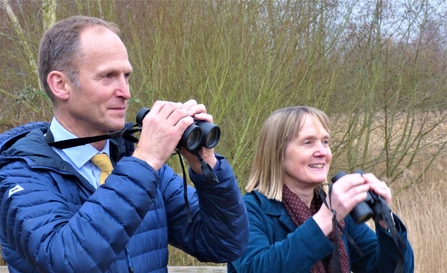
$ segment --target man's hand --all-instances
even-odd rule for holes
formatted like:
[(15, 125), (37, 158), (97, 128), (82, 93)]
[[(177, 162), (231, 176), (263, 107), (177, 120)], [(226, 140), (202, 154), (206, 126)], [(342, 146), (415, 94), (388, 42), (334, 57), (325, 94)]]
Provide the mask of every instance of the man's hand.
[[(203, 104), (199, 104), (194, 100), (190, 100), (184, 103), (178, 103), (162, 101), (155, 102), (151, 109), (142, 122), (142, 129), (139, 142), (133, 156), (145, 161), (156, 170), (160, 169), (172, 154), (177, 146), (184, 132), (194, 121), (194, 119), (213, 122), (213, 117), (206, 113), (206, 109)], [(192, 154), (182, 147), (180, 151), (187, 161), (192, 170), (196, 173), (201, 174), (202, 172), (200, 163), (196, 156)], [(213, 169), (217, 162), (214, 153), (214, 149), (200, 148), (200, 153), (204, 161), (208, 163)]]
[[(213, 123), (213, 117), (206, 113), (206, 109), (203, 104), (199, 104), (194, 100), (189, 100), (182, 105), (188, 110), (188, 114), (198, 120), (201, 120)], [(199, 161), (196, 156), (187, 151), (186, 149), (182, 148), (180, 151), (187, 161), (190, 167), (194, 172), (198, 174), (202, 174), (201, 165)], [(217, 161), (214, 154), (214, 149), (209, 149), (201, 147), (199, 151), (204, 161), (209, 164), (212, 169), (216, 165)]]
[(156, 101), (149, 112), (142, 121), (142, 129), (138, 145), (133, 155), (135, 157), (145, 161), (156, 170), (159, 170), (168, 159), (174, 151), (183, 133), (194, 121), (190, 113), (191, 111), (183, 105), (185, 104), (162, 101)]

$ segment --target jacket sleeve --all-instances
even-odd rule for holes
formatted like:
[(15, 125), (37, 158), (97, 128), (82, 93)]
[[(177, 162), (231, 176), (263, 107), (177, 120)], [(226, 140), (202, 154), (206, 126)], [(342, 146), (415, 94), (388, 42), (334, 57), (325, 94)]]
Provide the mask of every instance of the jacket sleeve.
[(414, 255), (412, 247), (407, 238), (407, 229), (400, 219), (394, 214), (395, 225), (404, 243), (404, 245), (397, 246), (389, 232), (377, 224), (375, 225), (376, 233), (365, 224), (356, 225), (349, 216), (345, 220), (348, 228), (348, 232), (362, 251), (364, 255), (362, 256), (357, 252), (353, 246), (349, 245), (352, 271), (356, 273), (369, 272), (394, 272), (398, 262), (399, 257), (399, 253), (402, 253), (402, 258), (404, 262), (404, 272), (407, 273), (414, 272)]
[[(173, 174), (171, 168), (166, 168), (162, 177), (161, 187), (167, 211), (169, 234), (169, 243), (202, 261), (223, 263), (233, 261), (245, 252), (249, 234), (247, 213), (237, 181), (229, 164), (222, 156), (216, 155), (218, 162), (214, 170), (220, 183), (208, 182), (204, 176), (190, 172), (190, 177), (196, 188), (190, 186), (186, 189), (189, 203), (185, 205), (183, 178)], [(191, 212), (191, 222), (189, 222), (186, 212), (188, 205)]]
[[(17, 160), (5, 166), (0, 170), (1, 226), (2, 242), (15, 251), (40, 270), (46, 272), (104, 272), (116, 259), (116, 255), (124, 250), (125, 246), (147, 212), (155, 197), (156, 181), (156, 172), (145, 163), (134, 158), (123, 158), (117, 165), (105, 184), (96, 190), (86, 201), (80, 199), (78, 188), (72, 184), (80, 182), (75, 180), (73, 175), (61, 175), (56, 172), (40, 171), (33, 171), (21, 160)], [(143, 184), (140, 177), (148, 177)], [(20, 269), (20, 264), (14, 266)]]

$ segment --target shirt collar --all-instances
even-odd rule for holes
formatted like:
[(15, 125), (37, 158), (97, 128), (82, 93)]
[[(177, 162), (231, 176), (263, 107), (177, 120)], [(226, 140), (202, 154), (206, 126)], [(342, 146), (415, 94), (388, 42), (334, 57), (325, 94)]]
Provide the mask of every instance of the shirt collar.
[[(107, 139), (103, 149), (99, 151), (90, 144), (88, 144), (67, 148), (62, 150), (73, 162), (79, 168), (89, 161), (95, 154), (100, 153), (105, 153), (110, 156), (109, 151), (109, 140)], [(53, 136), (55, 142), (69, 139), (78, 138), (66, 129), (59, 123), (55, 117), (53, 117), (50, 127), (50, 130)]]

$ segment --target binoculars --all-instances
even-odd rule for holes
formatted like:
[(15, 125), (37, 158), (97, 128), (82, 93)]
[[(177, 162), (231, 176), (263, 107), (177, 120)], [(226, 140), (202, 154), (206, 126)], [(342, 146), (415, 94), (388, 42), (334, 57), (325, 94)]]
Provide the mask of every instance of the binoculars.
[[(196, 150), (201, 147), (210, 148), (214, 148), (218, 144), (220, 137), (221, 133), (220, 128), (216, 125), (212, 123), (198, 120), (194, 119), (194, 123), (189, 126), (184, 132), (177, 146), (178, 148), (182, 147), (186, 149), (191, 152)], [(148, 108), (141, 108), (137, 114), (136, 119), (137, 124), (142, 126), (142, 122), (145, 116), (149, 113), (150, 109)]]
[[(365, 222), (371, 218), (376, 222), (382, 220), (386, 217), (391, 215), (391, 211), (385, 201), (373, 191), (369, 190), (367, 193), (367, 198), (362, 202), (356, 205), (350, 213), (350, 215), (353, 219), (356, 224), (359, 224)], [(332, 183), (334, 183), (340, 178), (347, 174), (343, 172), (339, 172), (331, 178)], [(358, 170), (353, 173), (363, 174), (364, 172), (362, 170)]]

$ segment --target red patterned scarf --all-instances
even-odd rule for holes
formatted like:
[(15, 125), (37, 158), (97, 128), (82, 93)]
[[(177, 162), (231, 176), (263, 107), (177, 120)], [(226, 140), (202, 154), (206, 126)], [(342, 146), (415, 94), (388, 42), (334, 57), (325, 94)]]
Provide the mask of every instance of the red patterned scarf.
[[(315, 193), (313, 198), (311, 204), (310, 208), (294, 193), (285, 185), (283, 187), (283, 204), (293, 221), (296, 225), (298, 227), (315, 214), (316, 214), (322, 205), (322, 201), (318, 194)], [(342, 232), (339, 231), (338, 245), (340, 256), (340, 260), (341, 268), (343, 273), (349, 273), (349, 259), (345, 247), (344, 243), (341, 237)], [(332, 264), (332, 256), (319, 261), (311, 268), (311, 273), (331, 273), (332, 271), (331, 262)], [(333, 233), (331, 232), (327, 237), (333, 242)], [(340, 227), (344, 228), (345, 224), (344, 221), (340, 222)]]

